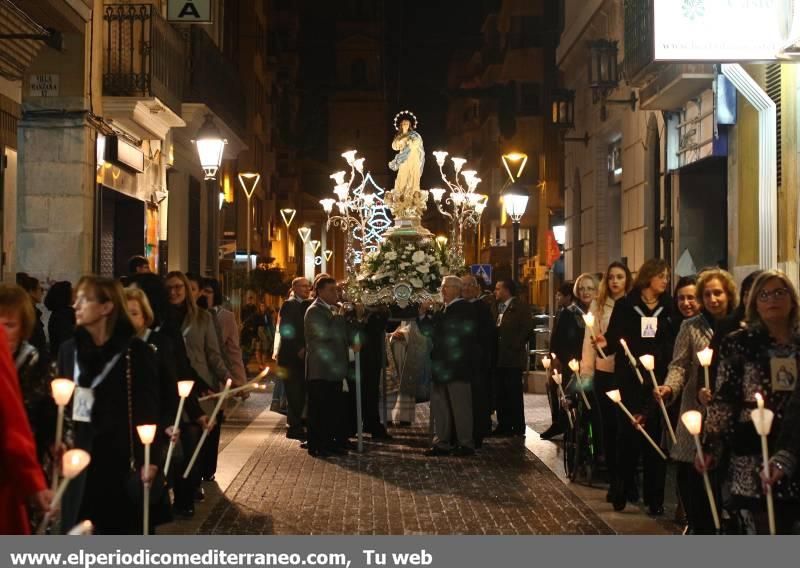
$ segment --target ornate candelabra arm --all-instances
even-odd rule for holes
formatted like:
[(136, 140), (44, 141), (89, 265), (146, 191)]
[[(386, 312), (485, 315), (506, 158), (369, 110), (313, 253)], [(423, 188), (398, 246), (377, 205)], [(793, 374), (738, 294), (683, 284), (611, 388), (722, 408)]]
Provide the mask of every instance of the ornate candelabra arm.
[(445, 173), (443, 171), (443, 167), (439, 166), (441, 177), (444, 182), (448, 187), (451, 191), (459, 191), (460, 189), (458, 185), (457, 184), (457, 178), (456, 181), (456, 185), (455, 185), (448, 180)]

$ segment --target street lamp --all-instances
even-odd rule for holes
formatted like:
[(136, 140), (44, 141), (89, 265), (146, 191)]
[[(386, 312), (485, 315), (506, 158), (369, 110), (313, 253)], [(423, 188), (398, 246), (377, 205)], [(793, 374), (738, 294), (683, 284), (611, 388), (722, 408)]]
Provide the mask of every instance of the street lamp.
[(196, 146), (201, 166), (204, 171), (206, 180), (215, 180), (218, 169), (221, 165), (224, 148), (228, 141), (222, 137), (220, 131), (214, 123), (211, 114), (207, 114), (204, 122), (198, 131), (196, 138), (194, 142)]
[(517, 184), (512, 184), (503, 196), (503, 202), (505, 211), (512, 221), (512, 235), (511, 252), (512, 274), (512, 280), (516, 283), (518, 276), (518, 269), (516, 256), (516, 252), (519, 230), (519, 225), (527, 207), (529, 197)]
[(629, 105), (634, 112), (638, 100), (632, 90), (629, 99), (607, 99), (608, 95), (619, 85), (619, 75), (617, 63), (618, 51), (618, 45), (616, 41), (600, 39), (589, 43), (590, 56), (589, 61), (589, 84), (592, 90), (594, 104), (601, 101), (601, 120), (605, 121), (607, 117), (607, 104), (614, 104)]
[(260, 174), (253, 172), (244, 172), (238, 174), (238, 180), (246, 195), (247, 201), (247, 274), (249, 275), (251, 268), (251, 213), (251, 198), (260, 180)]
[(502, 155), (502, 161), (510, 180), (511, 185), (512, 184), (519, 180), (523, 172), (528, 160), (527, 154), (520, 152), (511, 152)]

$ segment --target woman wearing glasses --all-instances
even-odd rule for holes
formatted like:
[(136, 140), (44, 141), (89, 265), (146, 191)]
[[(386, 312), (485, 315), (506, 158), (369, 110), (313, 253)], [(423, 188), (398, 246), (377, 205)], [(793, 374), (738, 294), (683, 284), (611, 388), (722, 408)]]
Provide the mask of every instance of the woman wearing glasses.
[[(797, 387), (798, 361), (800, 354), (799, 309), (797, 292), (785, 274), (775, 269), (760, 274), (753, 285), (746, 308), (746, 328), (731, 334), (722, 344), (714, 397), (709, 406), (705, 426), (705, 462), (696, 464), (699, 469), (714, 469), (726, 453), (730, 455), (726, 475), (730, 484), (731, 506), (738, 514), (743, 532), (764, 534), (768, 532), (766, 505), (760, 475), (762, 464), (760, 440), (752, 421), (751, 411), (759, 406), (757, 394), (763, 399), (764, 406), (775, 413), (769, 440), (769, 449), (774, 449), (783, 432), (785, 412), (789, 401)], [(789, 533), (800, 515), (800, 481), (796, 477), (783, 479), (773, 486), (778, 533)]]

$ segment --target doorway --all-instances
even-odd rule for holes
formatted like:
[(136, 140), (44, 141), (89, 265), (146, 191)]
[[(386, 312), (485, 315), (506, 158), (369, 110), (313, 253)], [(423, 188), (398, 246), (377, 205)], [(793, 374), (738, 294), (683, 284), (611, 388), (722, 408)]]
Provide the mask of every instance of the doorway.
[(710, 266), (728, 267), (727, 251), (727, 160), (723, 158), (707, 158), (679, 169), (679, 187), (678, 216), (679, 222), (678, 259), (688, 251), (697, 270)]

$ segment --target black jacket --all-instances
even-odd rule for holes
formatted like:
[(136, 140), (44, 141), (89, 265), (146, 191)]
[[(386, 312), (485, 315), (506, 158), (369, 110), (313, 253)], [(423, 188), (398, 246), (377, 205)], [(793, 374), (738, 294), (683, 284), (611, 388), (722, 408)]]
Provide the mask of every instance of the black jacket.
[(462, 299), (451, 304), (445, 309), (431, 316), (420, 318), (419, 322), (422, 332), (432, 340), (433, 346), (431, 356), (433, 383), (447, 383), (455, 381), (472, 382), (477, 369), (478, 355), (477, 349), (478, 335), (474, 309), (470, 303)]
[(585, 333), (585, 324), (582, 318), (584, 313), (576, 304), (572, 304), (560, 312), (556, 320), (550, 345), (550, 351), (556, 355), (559, 367), (564, 372), (569, 369), (568, 364), (570, 360), (575, 359), (580, 361), (582, 357), (582, 351)]
[(48, 322), (48, 332), (50, 344), (50, 353), (57, 357), (60, 347), (63, 342), (73, 337), (75, 332), (75, 310), (70, 306), (51, 312)]
[(487, 379), (497, 357), (497, 329), (495, 323), (496, 318), (493, 316), (491, 308), (489, 304), (482, 300), (478, 299), (467, 303), (473, 308), (477, 335), (477, 343), (478, 363), (480, 371), (483, 375), (482, 379)]
[(305, 347), (305, 339), (304, 322), (305, 314), (311, 304), (309, 300), (300, 301), (292, 299), (284, 302), (279, 313), (279, 322), (280, 344), (277, 361), (282, 367), (300, 367), (304, 366), (304, 359), (297, 354)]
[[(667, 374), (668, 366), (672, 359), (674, 345), (678, 330), (674, 308), (674, 302), (668, 294), (662, 294), (657, 305), (651, 310), (642, 300), (640, 291), (634, 290), (626, 296), (616, 301), (613, 309), (605, 336), (608, 344), (603, 351), (608, 355), (617, 354), (615, 371), (622, 396), (622, 402), (633, 413), (647, 413), (657, 405), (652, 395), (653, 387), (652, 380), (639, 361), (639, 357), (646, 354), (653, 355), (655, 359), (655, 374), (658, 384), (663, 384)], [(655, 338), (642, 338), (641, 317), (636, 308), (650, 318), (658, 312), (658, 324)], [(625, 339), (644, 380), (644, 385), (640, 383), (621, 346), (620, 339)]]

